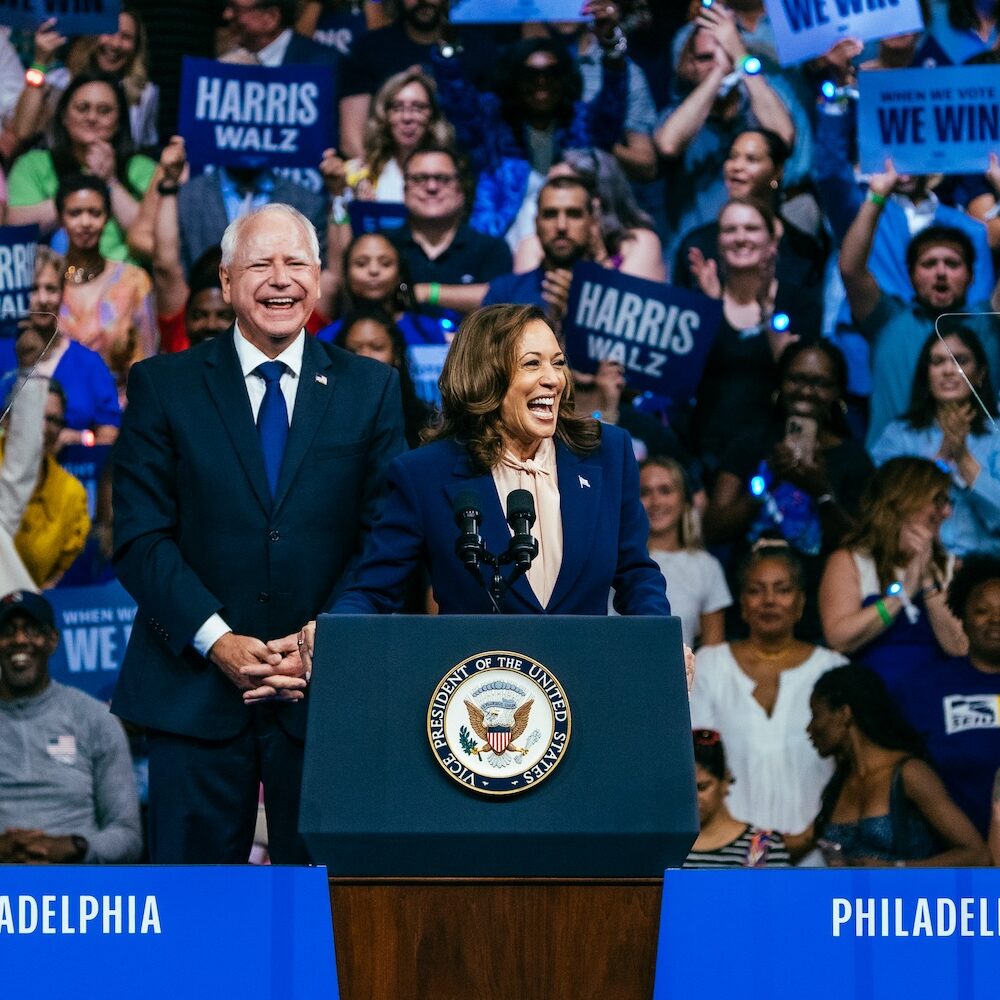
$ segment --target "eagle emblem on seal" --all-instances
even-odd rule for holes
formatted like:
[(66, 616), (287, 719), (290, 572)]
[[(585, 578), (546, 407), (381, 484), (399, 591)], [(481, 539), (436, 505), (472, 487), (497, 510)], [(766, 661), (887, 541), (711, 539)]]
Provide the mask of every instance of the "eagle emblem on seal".
[[(471, 727), (476, 734), (498, 757), (508, 752), (517, 755), (527, 754), (527, 749), (517, 747), (513, 742), (525, 733), (534, 699), (529, 699), (518, 707), (512, 701), (492, 702), (480, 707), (470, 700), (465, 698), (464, 703), (467, 709)], [(485, 746), (476, 751), (477, 758), (481, 759), (481, 754), (487, 750)]]

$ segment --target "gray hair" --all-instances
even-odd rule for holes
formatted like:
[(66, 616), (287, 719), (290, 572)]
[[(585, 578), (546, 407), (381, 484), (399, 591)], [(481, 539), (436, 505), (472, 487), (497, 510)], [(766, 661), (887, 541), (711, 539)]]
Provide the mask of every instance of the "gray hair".
[(285, 203), (273, 202), (255, 209), (231, 222), (226, 228), (221, 241), (221, 266), (227, 269), (231, 266), (236, 255), (236, 250), (246, 226), (254, 219), (268, 214), (280, 214), (290, 217), (298, 223), (306, 236), (311, 253), (313, 263), (320, 265), (320, 252), (318, 239), (315, 228), (309, 219), (295, 208)]

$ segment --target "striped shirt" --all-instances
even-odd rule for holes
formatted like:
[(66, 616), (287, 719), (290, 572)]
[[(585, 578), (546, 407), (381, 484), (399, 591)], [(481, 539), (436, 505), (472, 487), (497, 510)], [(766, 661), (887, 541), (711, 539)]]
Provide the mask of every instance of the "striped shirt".
[(791, 867), (789, 852), (780, 834), (762, 830), (748, 824), (737, 838), (717, 849), (705, 851), (691, 851), (683, 864), (682, 868), (704, 868), (708, 869), (754, 867)]

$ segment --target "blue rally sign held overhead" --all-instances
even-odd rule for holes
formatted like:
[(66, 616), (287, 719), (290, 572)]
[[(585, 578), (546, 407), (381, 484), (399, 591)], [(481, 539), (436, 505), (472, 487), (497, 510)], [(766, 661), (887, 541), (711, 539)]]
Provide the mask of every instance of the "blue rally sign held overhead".
[(870, 41), (901, 33), (921, 31), (924, 27), (919, 0), (765, 0), (780, 60), (783, 65), (796, 64), (824, 54), (841, 39), (848, 38)]
[(891, 158), (898, 173), (982, 174), (989, 166), (989, 152), (1000, 152), (1000, 66), (996, 65), (965, 66), (862, 72), (859, 76), (858, 138), (862, 171), (869, 173), (883, 172), (885, 158)]
[(98, 34), (112, 34), (118, 31), (118, 16), (121, 5), (120, 0), (0, 0), (0, 24), (10, 27), (35, 29), (44, 21), (51, 18), (57, 18), (56, 30), (65, 35)]
[(722, 322), (722, 303), (705, 296), (658, 282), (626, 276), (590, 262), (575, 264), (563, 332), (571, 367), (586, 374), (596, 372), (601, 361), (608, 360), (622, 364), (630, 388), (650, 391), (659, 396), (685, 401), (693, 396), (701, 377), (709, 350)]
[(324, 149), (334, 146), (333, 70), (328, 66), (299, 65), (278, 67), (232, 65), (213, 60), (184, 57), (179, 130), (184, 137), (190, 161), (194, 166), (282, 167), (315, 167), (321, 160)]

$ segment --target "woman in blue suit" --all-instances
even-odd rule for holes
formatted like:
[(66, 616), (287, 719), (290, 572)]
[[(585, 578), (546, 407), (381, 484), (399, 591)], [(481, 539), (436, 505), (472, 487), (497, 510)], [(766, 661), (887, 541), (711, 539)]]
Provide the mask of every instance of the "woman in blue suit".
[[(670, 615), (663, 576), (647, 552), (648, 521), (639, 497), (639, 474), (628, 435), (617, 427), (574, 415), (572, 383), (566, 358), (542, 311), (532, 306), (497, 305), (478, 310), (465, 320), (453, 342), (440, 379), (443, 415), (424, 446), (396, 458), (388, 468), (388, 494), (352, 582), (332, 607), (333, 613), (392, 613), (400, 608), (407, 578), (419, 563), (427, 568), (436, 602), (442, 614), (484, 614), (492, 611), (488, 592), (474, 582), (456, 552), (455, 501), (472, 490), (479, 504), (482, 541), (491, 553), (504, 553), (512, 537), (503, 512), (510, 492), (521, 488), (532, 493), (537, 514), (532, 532), (540, 549), (529, 570), (506, 592), (501, 610), (511, 614), (606, 615), (609, 590), (614, 587), (616, 610), (625, 615)], [(298, 637), (299, 651), (311, 655), (315, 623), (310, 623)], [(295, 653), (272, 642), (274, 652)]]

